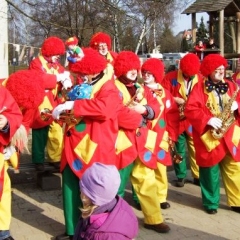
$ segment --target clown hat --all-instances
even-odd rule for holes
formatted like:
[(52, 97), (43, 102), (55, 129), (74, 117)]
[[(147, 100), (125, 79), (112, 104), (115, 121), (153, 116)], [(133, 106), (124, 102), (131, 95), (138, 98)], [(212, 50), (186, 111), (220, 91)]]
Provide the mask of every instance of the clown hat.
[(106, 67), (107, 66), (107, 62), (105, 58), (104, 58), (95, 50), (91, 48), (83, 48), (84, 57), (79, 61), (75, 62), (77, 63), (72, 64), (71, 71), (75, 73), (81, 73), (86, 75), (99, 73), (103, 71)]
[(142, 72), (147, 71), (151, 73), (154, 77), (156, 82), (161, 83), (162, 80), (164, 75), (164, 65), (162, 61), (156, 58), (151, 58), (147, 60), (143, 63), (141, 70)]
[(114, 67), (114, 71), (117, 78), (123, 75), (124, 75), (129, 71), (135, 69), (139, 71), (141, 66), (139, 57), (133, 52), (129, 51), (123, 51), (119, 53), (115, 60)]
[(45, 89), (44, 88), (44, 84), (42, 79), (44, 73), (42, 73), (42, 74), (35, 70), (20, 70), (10, 75), (7, 81), (6, 86), (6, 87), (12, 95), (15, 100), (20, 108), (23, 109), (35, 109), (40, 105), (44, 98)]
[(64, 43), (60, 38), (56, 37), (50, 37), (46, 39), (45, 40), (42, 45), (41, 51), (43, 56), (49, 57), (57, 55), (63, 55), (65, 52), (65, 47)]
[(192, 76), (198, 73), (199, 73), (200, 65), (200, 61), (197, 55), (196, 55), (192, 53), (187, 53), (180, 61), (180, 69), (183, 73), (184, 74), (189, 75), (187, 76)]
[(225, 67), (227, 66), (227, 62), (225, 58), (218, 54), (208, 54), (203, 60), (201, 64), (200, 70), (203, 76), (207, 77), (208, 76), (216, 69), (222, 65)]
[(96, 49), (100, 43), (106, 43), (108, 47), (109, 51), (111, 48), (111, 38), (108, 34), (101, 32), (97, 32), (99, 33), (94, 34), (91, 39), (90, 42), (90, 47)]
[(78, 38), (74, 36), (75, 37), (71, 37), (67, 39), (65, 43), (67, 45), (65, 46), (73, 45), (77, 45), (79, 41)]

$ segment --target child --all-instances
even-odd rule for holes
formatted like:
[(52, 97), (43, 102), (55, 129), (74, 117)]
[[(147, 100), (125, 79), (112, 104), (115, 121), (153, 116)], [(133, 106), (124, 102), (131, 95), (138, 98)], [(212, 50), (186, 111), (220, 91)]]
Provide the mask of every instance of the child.
[(81, 198), (83, 206), (81, 209), (82, 215), (78, 223), (73, 240), (81, 240), (85, 239), (94, 240), (100, 239), (117, 240), (124, 240), (136, 238), (138, 231), (138, 222), (136, 217), (128, 203), (120, 197), (116, 196), (120, 183), (120, 176), (117, 168), (113, 165), (107, 165), (96, 162), (85, 171), (80, 182)]
[(65, 43), (67, 45), (68, 49), (67, 51), (70, 56), (67, 57), (67, 60), (71, 63), (76, 63), (76, 62), (81, 60), (84, 55), (84, 54), (81, 48), (77, 45), (78, 43), (78, 39), (75, 37), (71, 37), (67, 39)]

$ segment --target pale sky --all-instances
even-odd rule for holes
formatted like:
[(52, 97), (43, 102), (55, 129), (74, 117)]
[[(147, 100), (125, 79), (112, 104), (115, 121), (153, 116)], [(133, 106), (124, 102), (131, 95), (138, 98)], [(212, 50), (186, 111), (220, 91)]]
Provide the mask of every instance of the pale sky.
[[(179, 13), (176, 17), (175, 20), (175, 28), (174, 26), (173, 31), (175, 35), (179, 33), (181, 31), (188, 30), (186, 29), (191, 29), (192, 25), (191, 20), (191, 15), (188, 15)], [(209, 19), (209, 15), (206, 13), (196, 13), (196, 20), (200, 25), (201, 18), (203, 15), (204, 22), (207, 28), (207, 23), (206, 23)]]

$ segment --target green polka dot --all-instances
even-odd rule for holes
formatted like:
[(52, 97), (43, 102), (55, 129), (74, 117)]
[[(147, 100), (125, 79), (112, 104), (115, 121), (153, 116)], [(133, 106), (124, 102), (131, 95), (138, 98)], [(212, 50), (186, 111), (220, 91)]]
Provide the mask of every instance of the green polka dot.
[(81, 132), (85, 131), (86, 127), (86, 123), (83, 121), (80, 122), (80, 123), (75, 126), (76, 131)]
[(159, 119), (159, 124), (160, 128), (164, 128), (166, 125), (166, 123), (164, 119)]

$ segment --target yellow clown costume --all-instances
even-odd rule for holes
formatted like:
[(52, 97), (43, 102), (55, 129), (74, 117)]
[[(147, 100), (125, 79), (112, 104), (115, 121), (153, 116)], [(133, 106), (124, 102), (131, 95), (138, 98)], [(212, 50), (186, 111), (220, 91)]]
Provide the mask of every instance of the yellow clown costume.
[[(22, 115), (20, 110), (17, 104), (9, 92), (4, 87), (0, 86), (0, 97), (1, 95), (0, 104), (0, 126), (2, 125), (3, 119), (7, 119), (5, 126), (0, 128), (0, 232), (0, 237), (6, 238), (10, 236), (9, 230), (10, 226), (11, 216), (11, 186), (10, 179), (7, 172), (8, 166), (10, 162), (8, 161), (13, 152), (8, 154), (7, 156), (6, 151), (4, 156), (4, 149), (9, 145), (12, 138), (15, 133), (20, 126), (22, 121)], [(17, 166), (17, 162), (13, 162), (15, 166)]]

